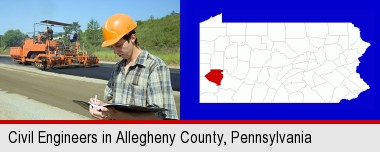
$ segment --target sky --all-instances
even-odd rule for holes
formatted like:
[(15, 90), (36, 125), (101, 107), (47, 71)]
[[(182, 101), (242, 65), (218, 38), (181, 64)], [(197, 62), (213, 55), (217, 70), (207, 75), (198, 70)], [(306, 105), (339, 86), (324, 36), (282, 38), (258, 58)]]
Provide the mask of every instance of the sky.
[[(34, 30), (33, 24), (44, 20), (51, 20), (66, 23), (78, 22), (81, 26), (81, 30), (85, 30), (87, 27), (87, 23), (92, 19), (97, 20), (101, 27), (106, 20), (106, 19), (112, 15), (118, 13), (122, 13), (127, 14), (132, 17), (135, 21), (140, 20), (147, 20), (152, 16), (155, 18), (161, 18), (173, 12), (180, 13), (180, 0), (2, 0), (0, 3), (0, 35), (3, 35), (7, 31), (13, 29), (18, 29), (23, 33), (31, 35)], [(63, 31), (62, 27), (53, 27), (53, 31), (58, 32)], [(43, 31), (47, 27), (40, 26), (36, 27), (36, 31)]]

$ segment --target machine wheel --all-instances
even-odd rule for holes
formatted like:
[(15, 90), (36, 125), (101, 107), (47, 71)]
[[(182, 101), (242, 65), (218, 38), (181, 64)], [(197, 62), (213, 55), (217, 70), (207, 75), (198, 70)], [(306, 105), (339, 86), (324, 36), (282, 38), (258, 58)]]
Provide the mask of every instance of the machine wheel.
[(47, 58), (44, 57), (42, 60), (42, 70), (47, 70)]
[[(32, 53), (34, 54), (31, 54), (30, 58), (33, 59), (39, 54), (36, 53)], [(37, 63), (35, 62), (31, 62), (32, 65), (35, 66), (37, 66), (35, 64)]]
[(41, 70), (46, 70), (47, 64), (46, 57), (39, 57), (40, 60), (42, 60), (42, 62), (35, 62), (34, 65), (35, 67)]
[(42, 63), (38, 62), (36, 62), (33, 64), (36, 68), (41, 69), (42, 69), (43, 65), (42, 67)]

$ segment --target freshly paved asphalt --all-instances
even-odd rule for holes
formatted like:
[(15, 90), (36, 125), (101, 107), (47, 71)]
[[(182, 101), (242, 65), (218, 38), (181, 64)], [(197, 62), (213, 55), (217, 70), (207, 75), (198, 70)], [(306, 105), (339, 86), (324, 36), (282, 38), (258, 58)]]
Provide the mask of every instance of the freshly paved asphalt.
[[(51, 69), (47, 71), (49, 72), (72, 75), (98, 79), (107, 80), (110, 78), (112, 70), (114, 69), (115, 65), (116, 64), (106, 63), (100, 63), (99, 66), (93, 67), (89, 67), (85, 68), (83, 67), (79, 68), (71, 67), (60, 69)], [(174, 91), (180, 91), (180, 69), (175, 69), (171, 68), (170, 70), (172, 87)], [(0, 56), (0, 63), (10, 64), (17, 65), (17, 64), (12, 62), (10, 56)], [(21, 64), (18, 66), (24, 66), (32, 68), (34, 68), (33, 66), (29, 65), (21, 65)]]

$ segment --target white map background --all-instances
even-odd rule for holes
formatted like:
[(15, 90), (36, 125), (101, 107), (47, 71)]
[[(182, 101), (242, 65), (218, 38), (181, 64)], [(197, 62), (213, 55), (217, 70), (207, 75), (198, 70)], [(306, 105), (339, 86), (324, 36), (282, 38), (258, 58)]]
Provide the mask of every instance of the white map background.
[[(360, 77), (356, 70), (360, 62), (358, 58), (362, 56), (370, 45), (362, 40), (360, 36), (360, 30), (351, 23), (235, 23), (222, 23), (222, 14), (200, 23), (200, 103), (336, 103), (344, 99), (350, 100), (358, 97), (360, 93), (370, 88)], [(212, 69), (223, 69), (223, 77), (220, 87), (206, 79), (205, 75)]]

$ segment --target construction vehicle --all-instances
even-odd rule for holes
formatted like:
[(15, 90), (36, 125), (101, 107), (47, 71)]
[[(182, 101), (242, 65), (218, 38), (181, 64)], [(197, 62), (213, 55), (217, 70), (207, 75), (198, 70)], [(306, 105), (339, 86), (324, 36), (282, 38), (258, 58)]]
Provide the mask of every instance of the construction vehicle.
[[(52, 27), (62, 27), (75, 26), (72, 24), (63, 23), (49, 20), (45, 20), (34, 24), (34, 29), (33, 36), (24, 40), (23, 46), (19, 47), (10, 47), (10, 56), (12, 57), (12, 61), (22, 64), (31, 64), (40, 69), (45, 70), (52, 68), (58, 68), (72, 66), (82, 66), (86, 67), (93, 66), (97, 66), (99, 61), (98, 56), (89, 54), (85, 51), (80, 51), (80, 43), (79, 39), (77, 40), (71, 41), (66, 44), (65, 45), (65, 41), (60, 38), (57, 39), (53, 38), (53, 32)], [(45, 32), (38, 32), (38, 35), (36, 35), (36, 25), (46, 25), (47, 29)]]

